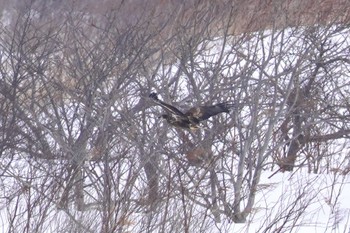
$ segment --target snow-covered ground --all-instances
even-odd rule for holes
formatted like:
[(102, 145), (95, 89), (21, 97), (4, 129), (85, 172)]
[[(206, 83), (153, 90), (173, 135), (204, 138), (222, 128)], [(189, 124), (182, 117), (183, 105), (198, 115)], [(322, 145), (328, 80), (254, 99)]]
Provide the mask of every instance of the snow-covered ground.
[(262, 180), (260, 184), (261, 189), (258, 193), (255, 206), (246, 224), (232, 224), (232, 232), (280, 232), (288, 232), (309, 233), (313, 232), (318, 233), (324, 232), (331, 233), (346, 233), (350, 232), (350, 200), (349, 196), (350, 190), (350, 179), (348, 175), (326, 174), (309, 174), (300, 170), (293, 173), (278, 173), (269, 178), (272, 173), (265, 171), (262, 175)]

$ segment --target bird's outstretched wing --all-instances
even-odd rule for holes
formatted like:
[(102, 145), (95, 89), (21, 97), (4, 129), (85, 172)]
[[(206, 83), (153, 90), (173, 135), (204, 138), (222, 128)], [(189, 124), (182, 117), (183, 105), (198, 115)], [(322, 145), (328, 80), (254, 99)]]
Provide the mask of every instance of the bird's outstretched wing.
[(174, 115), (176, 115), (182, 117), (186, 117), (186, 115), (175, 107), (162, 101), (158, 99), (157, 93), (152, 93), (148, 96), (159, 105), (165, 109), (165, 110)]
[(215, 105), (209, 106), (204, 106), (194, 107), (185, 113), (185, 115), (191, 117), (191, 118), (195, 118), (201, 121), (205, 120), (215, 115), (222, 113), (222, 112), (229, 113), (229, 110), (235, 106), (234, 104), (225, 102), (226, 103), (220, 103)]

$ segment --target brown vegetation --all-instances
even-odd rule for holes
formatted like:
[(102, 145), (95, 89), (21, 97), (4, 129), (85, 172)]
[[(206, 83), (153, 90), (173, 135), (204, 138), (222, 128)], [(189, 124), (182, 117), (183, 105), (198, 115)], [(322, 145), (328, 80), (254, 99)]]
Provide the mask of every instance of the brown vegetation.
[[(43, 232), (49, 227), (57, 232), (204, 232), (215, 228), (222, 232), (231, 224), (219, 225), (228, 222), (245, 223), (254, 209), (259, 189), (261, 173), (268, 170), (293, 171), (306, 168), (309, 173), (323, 173), (349, 170), (348, 156), (350, 132), (349, 68), (349, 1), (108, 1), (29, 1), (2, 1), (2, 23), (0, 29), (0, 173), (0, 202), (11, 232)], [(153, 91), (160, 92), (165, 101), (183, 107), (229, 101), (238, 105), (230, 114), (218, 115), (203, 123), (203, 128), (195, 132), (174, 129), (161, 122), (159, 110), (152, 108), (148, 96)], [(271, 232), (276, 229), (288, 231), (299, 225), (298, 220), (310, 202), (306, 183), (298, 197), (286, 197), (283, 208), (276, 210), (277, 215), (267, 219), (260, 231)], [(295, 202), (304, 204), (301, 209)]]

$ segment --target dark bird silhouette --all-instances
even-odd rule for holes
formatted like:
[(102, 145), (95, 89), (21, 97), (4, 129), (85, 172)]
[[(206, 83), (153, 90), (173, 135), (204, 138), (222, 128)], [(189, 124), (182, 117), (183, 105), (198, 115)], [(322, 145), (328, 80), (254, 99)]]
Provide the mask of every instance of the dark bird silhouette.
[(165, 109), (167, 113), (159, 116), (167, 120), (166, 121), (170, 124), (176, 127), (193, 130), (200, 128), (200, 122), (206, 120), (211, 117), (223, 112), (228, 113), (231, 108), (235, 107), (235, 105), (231, 103), (231, 104), (226, 102), (213, 105), (209, 106), (202, 106), (194, 107), (190, 109), (184, 113), (175, 107), (162, 101), (158, 99), (157, 93), (151, 93), (149, 96), (153, 101)]

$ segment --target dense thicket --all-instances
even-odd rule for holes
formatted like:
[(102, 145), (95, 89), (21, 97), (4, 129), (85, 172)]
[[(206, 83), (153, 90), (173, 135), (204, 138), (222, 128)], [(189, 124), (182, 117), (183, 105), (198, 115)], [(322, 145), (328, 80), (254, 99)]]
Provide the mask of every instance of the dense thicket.
[[(193, 11), (182, 14), (180, 10), (162, 12), (147, 5), (139, 14), (125, 16), (124, 4), (117, 4), (104, 11), (92, 11), (75, 4), (43, 3), (38, 1), (3, 10), (0, 38), (0, 156), (0, 191), (1, 215), (9, 232), (208, 232), (216, 229), (223, 232), (229, 227), (228, 223), (243, 223), (256, 211), (255, 198), (265, 187), (259, 182), (263, 171), (288, 172), (304, 169), (311, 173), (332, 173), (346, 175), (349, 171), (348, 141), (350, 130), (349, 27), (345, 16), (323, 25), (296, 25), (285, 29), (272, 25), (265, 31), (243, 30), (235, 22), (239, 5), (224, 2), (221, 14), (213, 13), (211, 4), (194, 4)], [(147, 95), (155, 91), (166, 101), (184, 109), (197, 105), (227, 101), (235, 103), (237, 107), (229, 114), (216, 116), (195, 133), (173, 128), (158, 118), (162, 110), (154, 105)], [(291, 196), (283, 209), (278, 210), (261, 228), (262, 232), (288, 231), (295, 226), (307, 205), (307, 188), (298, 196)], [(232, 34), (237, 25), (240, 33)]]

